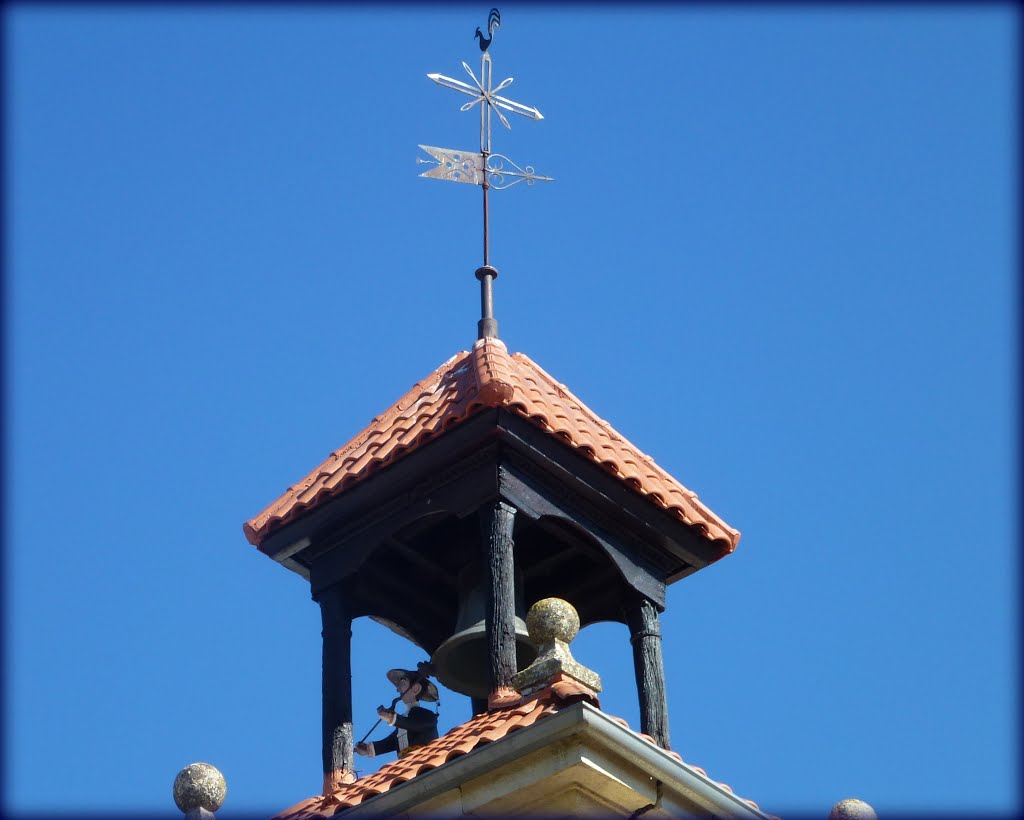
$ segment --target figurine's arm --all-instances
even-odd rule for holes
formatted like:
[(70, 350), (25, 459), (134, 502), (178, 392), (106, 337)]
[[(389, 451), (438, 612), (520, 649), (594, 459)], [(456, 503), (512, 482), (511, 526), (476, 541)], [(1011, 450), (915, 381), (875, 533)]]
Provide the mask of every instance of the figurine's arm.
[(382, 740), (366, 743), (357, 744), (355, 748), (355, 752), (371, 757), (397, 750), (397, 730)]

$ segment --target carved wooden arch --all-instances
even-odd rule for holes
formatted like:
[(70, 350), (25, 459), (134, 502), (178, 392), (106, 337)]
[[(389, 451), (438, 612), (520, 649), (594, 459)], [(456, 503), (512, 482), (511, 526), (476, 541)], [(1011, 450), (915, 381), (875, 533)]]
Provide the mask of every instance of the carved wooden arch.
[[(640, 536), (625, 529), (604, 511), (594, 505), (577, 505), (570, 497), (551, 488), (532, 483), (521, 474), (501, 469), (499, 489), (501, 497), (516, 508), (533, 523), (544, 526), (556, 521), (562, 526), (561, 533), (563, 542), (575, 543), (584, 549), (596, 547), (616, 568), (616, 582), (620, 579), (629, 587), (652, 602), (660, 610), (665, 607), (665, 571)], [(523, 565), (524, 572), (530, 573), (530, 567)]]
[[(660, 605), (664, 600), (664, 584), (650, 567), (609, 540), (605, 539), (561, 511), (551, 510), (533, 520), (530, 532), (517, 539), (517, 563), (527, 575), (528, 607), (536, 598), (552, 595), (565, 598), (577, 608), (583, 626), (603, 620), (627, 623), (625, 612), (629, 602), (638, 594)], [(545, 551), (549, 553), (532, 565), (520, 561), (519, 552), (527, 553), (524, 558)], [(561, 549), (553, 554), (545, 547), (548, 540), (560, 544)], [(533, 538), (535, 545), (520, 543)]]

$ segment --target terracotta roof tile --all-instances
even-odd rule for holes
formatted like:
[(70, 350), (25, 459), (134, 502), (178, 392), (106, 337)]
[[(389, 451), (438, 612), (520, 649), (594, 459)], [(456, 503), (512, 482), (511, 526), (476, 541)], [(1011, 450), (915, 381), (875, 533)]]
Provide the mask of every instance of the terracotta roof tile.
[[(580, 700), (587, 700), (595, 706), (600, 706), (591, 691), (566, 679), (514, 705), (477, 715), (430, 743), (409, 753), (406, 757), (386, 764), (376, 772), (339, 788), (330, 794), (316, 796), (300, 802), (277, 815), (273, 820), (309, 820), (332, 816), (459, 757), (535, 723)], [(670, 755), (692, 771), (714, 783), (702, 768), (685, 762), (678, 753), (670, 751)], [(633, 731), (623, 718), (607, 715), (614, 721), (648, 742), (656, 744), (651, 736)], [(752, 800), (739, 798), (759, 811), (759, 806)], [(715, 784), (732, 794), (732, 789), (724, 783)]]
[(369, 426), (244, 526), (246, 538), (258, 546), (269, 533), (371, 475), (484, 408), (504, 407), (552, 434), (617, 477), (653, 503), (699, 531), (707, 539), (721, 543), (723, 555), (735, 549), (741, 535), (698, 500), (697, 495), (679, 483), (524, 354), (509, 355), (502, 341), (490, 337), (476, 342), (472, 351), (458, 353), (425, 379), (420, 381), (386, 412), (374, 418)]

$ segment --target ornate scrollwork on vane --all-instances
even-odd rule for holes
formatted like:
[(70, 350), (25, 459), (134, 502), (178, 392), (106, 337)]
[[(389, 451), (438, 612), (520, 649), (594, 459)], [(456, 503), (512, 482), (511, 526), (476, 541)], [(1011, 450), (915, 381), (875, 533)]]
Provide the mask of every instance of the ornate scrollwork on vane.
[[(529, 185), (533, 185), (536, 181), (553, 181), (553, 178), (537, 174), (534, 167), (529, 165), (524, 168), (519, 166), (507, 156), (499, 154), (491, 154), (487, 157), (486, 168), (488, 185), (497, 190), (503, 190), (524, 181)], [(507, 170), (503, 164), (507, 162), (514, 170)], [(510, 182), (505, 182), (506, 178), (511, 178)]]

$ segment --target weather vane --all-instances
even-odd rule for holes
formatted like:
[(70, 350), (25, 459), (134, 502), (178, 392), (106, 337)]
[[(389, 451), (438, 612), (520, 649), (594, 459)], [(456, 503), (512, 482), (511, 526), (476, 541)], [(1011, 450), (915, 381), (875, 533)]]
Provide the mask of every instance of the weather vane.
[(473, 98), (460, 107), (462, 112), (480, 104), (480, 153), (420, 145), (430, 156), (430, 160), (418, 158), (417, 162), (435, 166), (420, 175), (424, 177), (480, 185), (483, 192), (483, 266), (475, 272), (482, 285), (482, 318), (479, 324), (479, 337), (497, 336), (497, 323), (493, 316), (491, 285), (498, 271), (489, 265), (489, 235), (488, 192), (490, 188), (501, 190), (524, 181), (530, 186), (539, 181), (552, 181), (551, 177), (538, 175), (532, 166), (521, 167), (506, 156), (491, 151), (491, 117), (492, 109), (506, 129), (512, 127), (503, 112), (511, 112), (537, 121), (544, 118), (536, 108), (516, 102), (498, 94), (514, 82), (510, 76), (494, 88), (492, 81), (492, 63), (488, 51), (500, 22), (499, 9), (491, 8), (488, 18), (486, 39), (478, 27), (475, 33), (482, 53), (479, 79), (464, 60), (462, 66), (473, 81), (473, 85), (436, 73), (427, 74), (428, 79)]

